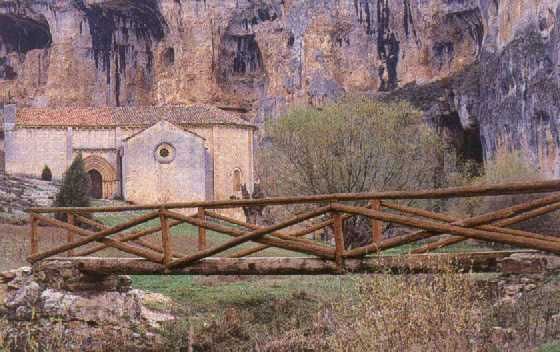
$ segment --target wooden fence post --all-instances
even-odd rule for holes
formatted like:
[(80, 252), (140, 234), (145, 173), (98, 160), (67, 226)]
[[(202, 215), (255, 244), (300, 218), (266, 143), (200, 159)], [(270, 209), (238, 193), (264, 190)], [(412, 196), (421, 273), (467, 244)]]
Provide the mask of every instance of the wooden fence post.
[[(372, 231), (372, 243), (376, 244), (378, 246), (380, 245), (382, 240), (383, 224), (381, 221), (371, 218), (370, 219), (370, 223)], [(371, 209), (377, 211), (381, 211), (381, 200), (377, 199), (371, 201)]]
[[(69, 212), (67, 212), (67, 222), (71, 225), (75, 225), (75, 221), (73, 213)], [(74, 241), (74, 237), (75, 235), (73, 231), (69, 230), (67, 232), (67, 243), (71, 243)], [(72, 257), (70, 256), (74, 256), (74, 250), (72, 249), (67, 252), (67, 256)]]
[(31, 247), (31, 255), (34, 255), (38, 253), (38, 230), (37, 228), (38, 222), (36, 218), (33, 213), (30, 215), (31, 229), (31, 235), (30, 239)]
[(172, 260), (171, 242), (170, 233), (170, 229), (168, 220), (165, 214), (163, 208), (160, 211), (160, 221), (162, 236), (163, 263), (166, 267)]
[(335, 249), (335, 259), (338, 272), (344, 272), (344, 260), (343, 256), (344, 252), (344, 245), (343, 224), (343, 220), (340, 212), (333, 212), (334, 224)]
[[(198, 250), (201, 251), (206, 249), (207, 247), (206, 233), (206, 229), (199, 225), (198, 230)], [(204, 221), (205, 221), (206, 216), (205, 212), (205, 208), (199, 207), (198, 210), (198, 216), (199, 220)]]

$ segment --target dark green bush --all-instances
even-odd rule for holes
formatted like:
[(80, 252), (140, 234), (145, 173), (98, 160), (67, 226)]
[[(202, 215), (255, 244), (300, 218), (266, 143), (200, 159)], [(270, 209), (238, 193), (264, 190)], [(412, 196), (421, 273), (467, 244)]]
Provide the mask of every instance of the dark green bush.
[(48, 166), (49, 165), (45, 165), (42, 171), (41, 175), (41, 179), (45, 181), (52, 181), (52, 172)]
[[(63, 183), (56, 197), (55, 206), (60, 207), (86, 207), (90, 205), (90, 198), (89, 194), (90, 190), (90, 178), (84, 167), (84, 163), (81, 154), (78, 154), (64, 175)], [(55, 218), (66, 221), (66, 214), (60, 213)]]

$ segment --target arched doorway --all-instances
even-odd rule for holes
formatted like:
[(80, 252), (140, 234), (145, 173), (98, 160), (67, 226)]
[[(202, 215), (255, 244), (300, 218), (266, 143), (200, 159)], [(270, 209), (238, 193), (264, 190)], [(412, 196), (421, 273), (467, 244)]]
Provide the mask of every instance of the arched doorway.
[(103, 182), (101, 174), (100, 174), (97, 170), (93, 169), (87, 172), (90, 178), (90, 185), (91, 183), (90, 192), (90, 197), (94, 199), (101, 199), (103, 196)]
[(90, 197), (97, 199), (107, 199), (113, 196), (117, 190), (117, 176), (114, 168), (107, 160), (100, 156), (96, 155), (90, 155), (84, 159), (84, 166), (90, 177), (91, 181), (91, 188)]

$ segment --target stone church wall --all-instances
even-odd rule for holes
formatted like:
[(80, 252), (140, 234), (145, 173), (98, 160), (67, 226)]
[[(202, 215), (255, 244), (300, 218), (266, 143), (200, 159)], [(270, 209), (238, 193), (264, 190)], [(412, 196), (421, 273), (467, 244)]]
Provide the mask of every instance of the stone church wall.
[(117, 143), (116, 140), (116, 131), (115, 127), (110, 129), (73, 129), (72, 144), (74, 149), (114, 149)]
[(82, 154), (83, 160), (90, 156), (97, 156), (102, 158), (108, 162), (116, 171), (117, 167), (117, 151), (114, 149), (101, 150), (93, 149), (74, 149), (73, 154), (73, 158), (78, 155), (78, 152)]
[(254, 181), (252, 157), (253, 153), (252, 146), (252, 130), (223, 126), (215, 126), (213, 129), (214, 165), (214, 193), (216, 199), (228, 199), (232, 196), (240, 197), (241, 193), (234, 189), (234, 174), (235, 170), (241, 171), (241, 184), (246, 184), (251, 190)]
[[(128, 140), (124, 145), (124, 154), (123, 167), (125, 199), (132, 202), (142, 204), (162, 202), (205, 200), (205, 148), (204, 141), (201, 137), (183, 130), (167, 122), (162, 121)], [(158, 157), (158, 148), (163, 142), (172, 146), (170, 157), (162, 159)]]
[[(162, 121), (144, 130), (138, 127), (95, 128), (65, 127), (16, 127), (16, 105), (6, 105), (3, 110), (3, 122), (4, 138), (0, 137), (0, 173), (5, 168), (5, 172), (12, 175), (26, 175), (38, 177), (45, 165), (49, 165), (55, 179), (60, 179), (76, 155), (81, 152), (84, 158), (95, 157), (110, 165), (112, 178), (102, 182), (111, 182), (112, 191), (106, 197), (120, 195), (120, 178), (123, 174), (123, 195), (127, 200), (137, 203), (152, 203), (164, 201), (221, 200), (242, 196), (235, 184), (247, 184), (250, 191), (254, 182), (253, 167), (253, 130), (243, 127), (216, 125), (178, 126)], [(154, 156), (154, 151), (162, 141), (172, 141), (177, 146), (174, 163), (159, 163)], [(119, 160), (119, 149), (127, 153), (121, 169)], [(235, 182), (235, 173), (240, 174), (239, 182)]]
[(6, 132), (5, 147), (5, 158), (6, 172), (10, 174), (18, 174), (36, 176), (40, 176), (42, 170), (44, 165), (48, 165), (52, 172), (54, 178), (61, 178), (67, 167), (67, 129), (42, 129), (28, 128), (18, 129)]
[(212, 199), (221, 200), (229, 199), (232, 196), (241, 197), (239, 192), (234, 191), (233, 187), (234, 183), (233, 174), (236, 169), (241, 170), (241, 183), (246, 184), (251, 189), (254, 182), (253, 167), (253, 130), (244, 128), (217, 125), (210, 127), (188, 127), (188, 130), (199, 135), (206, 139), (205, 143), (209, 154), (208, 162), (212, 163), (213, 171), (212, 183), (213, 195)]

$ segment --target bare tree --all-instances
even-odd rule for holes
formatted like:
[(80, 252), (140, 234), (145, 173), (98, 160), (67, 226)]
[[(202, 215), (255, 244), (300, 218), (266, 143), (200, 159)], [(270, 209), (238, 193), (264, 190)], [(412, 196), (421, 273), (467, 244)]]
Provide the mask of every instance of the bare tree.
[[(246, 222), (252, 224), (257, 224), (259, 217), (262, 217), (265, 206), (256, 206), (247, 206), (243, 207), (244, 214), (246, 218)], [(253, 192), (250, 194), (245, 184), (241, 185), (242, 197), (244, 199), (261, 199), (265, 197), (264, 192), (262, 191), (259, 183), (255, 183), (253, 187)]]
[[(437, 168), (441, 143), (435, 132), (422, 121), (421, 114), (405, 102), (388, 103), (366, 98), (349, 98), (343, 101), (326, 106), (320, 109), (307, 107), (296, 109), (265, 126), (265, 142), (259, 156), (259, 163), (261, 180), (270, 195), (298, 195), (412, 189), (433, 185)], [(369, 226), (367, 221), (358, 219), (347, 223), (348, 247), (369, 241), (369, 236), (361, 236)]]

